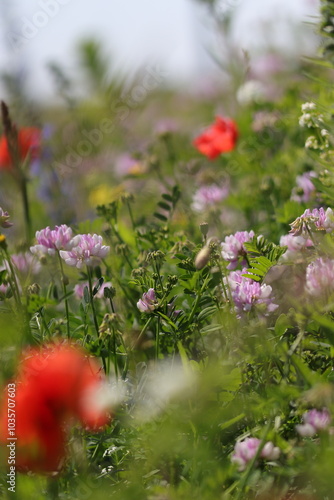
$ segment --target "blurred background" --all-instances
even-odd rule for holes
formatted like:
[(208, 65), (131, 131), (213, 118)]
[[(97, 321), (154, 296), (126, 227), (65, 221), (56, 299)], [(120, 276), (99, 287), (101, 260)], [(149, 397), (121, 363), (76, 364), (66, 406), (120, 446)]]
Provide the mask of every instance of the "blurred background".
[[(49, 65), (55, 63), (70, 72), (75, 72), (78, 46), (83, 39), (94, 39), (100, 43), (108, 60), (108, 68), (115, 74), (130, 78), (141, 68), (157, 63), (163, 75), (163, 85), (184, 86), (191, 84), (192, 89), (205, 87), (217, 74), (217, 65), (214, 60), (224, 61), (224, 44), (217, 40), (222, 34), (221, 23), (229, 34), (226, 44), (233, 44), (248, 57), (255, 71), (260, 72), (273, 65), (284, 64), (289, 60), (296, 60), (296, 56), (312, 53), (318, 44), (309, 24), (314, 22), (319, 10), (319, 0), (161, 0), (157, 1), (147, 0), (96, 0), (92, 2), (73, 0), (2, 0), (0, 6), (1, 39), (0, 44), (0, 72), (2, 76), (1, 93), (6, 96), (7, 91), (2, 80), (11, 75), (30, 97), (44, 101), (54, 97), (55, 89)], [(281, 61), (267, 60), (263, 57), (270, 52), (281, 52)], [(226, 49), (226, 58), (232, 52)]]

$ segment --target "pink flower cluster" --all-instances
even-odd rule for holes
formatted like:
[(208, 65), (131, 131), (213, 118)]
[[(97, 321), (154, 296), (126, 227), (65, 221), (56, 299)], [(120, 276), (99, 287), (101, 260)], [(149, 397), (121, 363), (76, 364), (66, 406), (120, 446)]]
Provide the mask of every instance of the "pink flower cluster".
[(297, 432), (303, 437), (311, 437), (321, 431), (328, 429), (331, 421), (331, 417), (329, 411), (325, 408), (321, 411), (314, 409), (310, 410), (304, 413), (303, 418), (304, 423), (296, 426)]
[(150, 288), (147, 292), (143, 294), (141, 299), (137, 302), (137, 306), (140, 311), (144, 313), (150, 313), (156, 309), (158, 304), (154, 288)]
[(227, 284), (238, 315), (240, 318), (245, 312), (249, 312), (253, 307), (257, 307), (261, 309), (264, 315), (267, 315), (277, 309), (278, 305), (273, 303), (273, 298), (271, 297), (272, 287), (263, 283), (261, 284), (246, 277), (242, 276), (242, 274), (247, 274), (247, 269), (244, 268), (242, 271), (235, 271), (231, 272), (225, 281), (225, 284)]
[(53, 256), (55, 255), (57, 251), (65, 249), (70, 249), (72, 245), (72, 229), (64, 224), (56, 227), (52, 230), (48, 227), (36, 232), (37, 245), (30, 247), (30, 251), (34, 254), (40, 255), (41, 254), (47, 254)]
[(319, 258), (307, 265), (306, 274), (306, 283), (305, 288), (307, 293), (312, 296), (318, 298), (334, 291), (334, 260), (323, 258)]
[[(236, 443), (233, 454), (231, 458), (232, 463), (236, 464), (240, 472), (244, 470), (249, 462), (254, 459), (258, 451), (261, 441), (260, 439), (250, 437)], [(265, 444), (260, 453), (260, 458), (267, 460), (277, 460), (280, 455), (280, 450), (277, 446), (276, 448), (271, 441), (270, 441)]]
[(290, 233), (295, 235), (299, 235), (307, 233), (306, 226), (311, 231), (313, 226), (316, 230), (320, 230), (328, 232), (332, 232), (334, 229), (334, 214), (332, 208), (327, 208), (325, 211), (323, 207), (316, 208), (311, 211), (311, 209), (306, 209), (304, 213), (299, 217), (291, 224), (290, 223), (291, 228)]
[[(254, 232), (240, 231), (242, 232), (237, 232), (233, 235), (226, 236), (224, 242), (221, 243), (222, 249), (222, 255), (224, 259), (230, 263), (226, 268), (232, 270), (236, 268), (238, 264), (240, 259), (244, 259), (247, 252), (244, 243), (250, 241), (254, 236)], [(245, 265), (246, 261), (242, 260), (242, 265)]]
[(109, 254), (110, 247), (103, 245), (102, 237), (96, 234), (81, 234), (74, 237), (71, 241), (71, 250), (61, 250), (60, 253), (61, 258), (70, 266), (81, 269), (83, 265), (89, 266), (93, 266), (99, 258), (100, 259), (104, 258)]
[(73, 233), (71, 228), (65, 225), (57, 226), (52, 230), (48, 227), (40, 231), (36, 232), (37, 245), (30, 247), (31, 252), (38, 255), (43, 254), (47, 254), (52, 256), (59, 252), (60, 257), (69, 265), (81, 269), (83, 265), (91, 266), (95, 264), (97, 260), (106, 257), (111, 247), (103, 245), (102, 237), (96, 234), (80, 234), (73, 237)]

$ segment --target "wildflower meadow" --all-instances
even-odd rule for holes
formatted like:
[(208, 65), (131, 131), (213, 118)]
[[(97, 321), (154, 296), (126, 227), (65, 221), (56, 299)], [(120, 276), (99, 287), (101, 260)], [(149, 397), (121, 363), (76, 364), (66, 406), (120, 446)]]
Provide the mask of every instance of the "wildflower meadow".
[[(237, 62), (231, 48), (230, 67), (221, 67), (225, 77), (204, 89), (174, 90), (164, 84), (164, 73), (158, 65), (144, 68), (127, 83), (109, 69), (103, 45), (88, 39), (79, 46), (75, 74), (61, 66), (50, 66), (59, 95), (46, 105), (29, 101), (9, 84), (8, 97), (1, 101), (0, 176), (0, 497), (5, 499), (146, 500), (334, 500), (334, 124), (333, 120), (334, 0), (322, 0), (318, 17), (311, 22), (317, 37), (317, 54), (272, 64), (285, 54), (272, 53), (263, 78), (251, 71), (252, 64), (244, 53)], [(224, 37), (228, 37), (228, 18), (217, 20)], [(206, 5), (214, 19), (216, 2), (212, 0)]]

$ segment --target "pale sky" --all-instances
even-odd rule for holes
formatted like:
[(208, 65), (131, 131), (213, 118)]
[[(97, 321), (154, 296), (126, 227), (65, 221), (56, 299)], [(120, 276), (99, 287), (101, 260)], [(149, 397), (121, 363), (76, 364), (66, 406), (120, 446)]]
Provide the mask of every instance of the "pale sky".
[[(106, 53), (110, 55), (121, 72), (133, 71), (140, 66), (155, 62), (163, 67), (170, 80), (191, 81), (212, 66), (208, 52), (215, 39), (211, 31), (212, 26), (204, 8), (189, 0), (0, 0), (0, 71), (12, 68), (22, 72), (29, 88), (37, 95), (52, 96), (53, 90), (52, 83), (45, 65), (52, 60), (61, 63), (70, 70), (75, 70), (74, 55), (77, 42), (83, 38), (94, 37), (102, 42)], [(221, 0), (221, 12), (229, 5), (234, 14), (234, 40), (242, 47), (249, 49), (259, 44), (285, 44), (287, 51), (296, 44), (296, 30), (287, 31), (286, 20), (300, 24), (316, 13), (318, 0)], [(275, 23), (267, 32), (259, 27), (275, 18)]]

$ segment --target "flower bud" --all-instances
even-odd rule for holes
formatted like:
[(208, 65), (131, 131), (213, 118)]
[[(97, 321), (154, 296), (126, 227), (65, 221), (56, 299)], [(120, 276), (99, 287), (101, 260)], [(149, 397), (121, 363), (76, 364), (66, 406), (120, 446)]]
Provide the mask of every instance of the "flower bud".
[(195, 266), (197, 270), (200, 270), (205, 267), (208, 263), (210, 259), (210, 256), (211, 252), (209, 247), (206, 246), (202, 248), (196, 256), (195, 261)]

